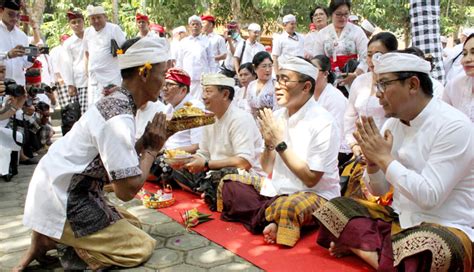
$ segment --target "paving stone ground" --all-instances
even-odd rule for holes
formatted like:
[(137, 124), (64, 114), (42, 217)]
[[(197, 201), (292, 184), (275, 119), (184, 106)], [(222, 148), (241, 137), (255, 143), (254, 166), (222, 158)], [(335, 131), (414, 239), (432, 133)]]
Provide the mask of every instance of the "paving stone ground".
[[(176, 271), (180, 272), (219, 271), (263, 271), (257, 267), (204, 237), (192, 232), (188, 232), (178, 223), (164, 214), (152, 209), (144, 208), (139, 200), (135, 200), (125, 203), (116, 198), (113, 193), (108, 193), (109, 201), (123, 207), (139, 218), (143, 225), (144, 230), (157, 240), (157, 245), (153, 254), (147, 262), (138, 267), (113, 271), (158, 271), (169, 272)], [(19, 165), (19, 174), (8, 183), (0, 179), (0, 271), (8, 271), (17, 264), (29, 245), (31, 230), (23, 226), (22, 221), (24, 203), (29, 182), (36, 165)], [(28, 271), (63, 271), (59, 263), (46, 267), (41, 267), (36, 261), (29, 266)], [(56, 135), (60, 135), (59, 128), (55, 127)], [(50, 253), (53, 257), (56, 253), (54, 249)]]

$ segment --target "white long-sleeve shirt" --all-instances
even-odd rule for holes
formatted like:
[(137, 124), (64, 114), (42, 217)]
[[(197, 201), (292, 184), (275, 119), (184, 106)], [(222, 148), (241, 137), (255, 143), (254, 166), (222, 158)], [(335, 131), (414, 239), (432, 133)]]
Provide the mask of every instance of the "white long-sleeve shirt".
[(195, 37), (191, 36), (186, 37), (180, 41), (178, 50), (176, 66), (183, 69), (189, 74), (192, 81), (198, 81), (201, 79), (201, 75), (205, 73), (209, 73), (212, 66), (213, 57), (209, 41), (207, 37), (200, 35)]
[[(5, 54), (15, 47), (19, 45), (26, 47), (29, 45), (28, 38), (25, 33), (15, 26), (12, 31), (8, 31), (7, 26), (0, 19), (0, 53)], [(24, 70), (33, 64), (27, 61), (27, 56), (23, 57), (19, 57), (8, 59), (3, 60), (6, 67), (6, 78), (9, 78), (15, 80), (17, 84), (25, 86), (25, 74)]]
[(429, 222), (451, 227), (457, 228), (463, 231), (474, 241), (474, 174), (474, 127), (468, 118), (458, 110), (438, 99), (433, 98), (417, 117), (410, 121), (409, 127), (396, 118), (389, 118), (381, 131), (390, 130), (393, 136), (392, 155), (395, 160), (390, 163), (385, 174), (381, 171), (364, 177), (370, 191), (379, 196), (387, 191), (390, 185), (394, 186), (394, 191), (392, 207), (399, 215), (401, 227), (405, 229), (418, 225), (423, 222)]
[(287, 56), (297, 56), (304, 57), (304, 44), (305, 40), (304, 36), (296, 32), (291, 35), (284, 31), (284, 32), (279, 35), (274, 40), (274, 44), (272, 50), (272, 55), (278, 56), (278, 57), (286, 55)]
[(66, 85), (71, 85), (80, 88), (87, 87), (88, 80), (87, 75), (85, 71), (85, 52), (82, 39), (75, 35), (73, 35), (64, 42), (63, 46), (64, 50), (62, 52), (62, 60), (61, 74)]

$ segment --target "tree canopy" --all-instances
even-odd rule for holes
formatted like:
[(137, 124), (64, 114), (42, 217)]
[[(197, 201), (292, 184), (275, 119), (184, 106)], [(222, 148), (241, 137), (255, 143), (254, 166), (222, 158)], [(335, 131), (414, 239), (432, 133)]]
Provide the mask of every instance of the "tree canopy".
[[(60, 34), (71, 32), (67, 26), (66, 11), (71, 8), (78, 8), (84, 11), (88, 4), (101, 5), (107, 10), (109, 19), (113, 21), (117, 14), (118, 22), (129, 37), (135, 36), (137, 32), (134, 15), (138, 12), (147, 14), (152, 21), (165, 26), (168, 31), (180, 25), (186, 25), (188, 17), (194, 14), (212, 14), (216, 17), (218, 25), (222, 25), (233, 19), (245, 26), (252, 22), (257, 22), (263, 26), (265, 35), (280, 30), (280, 24), (282, 17), (286, 14), (291, 13), (297, 16), (299, 32), (307, 32), (310, 21), (309, 14), (312, 8), (318, 5), (327, 6), (330, 1), (308, 0), (233, 0), (229, 1), (221, 0), (117, 0), (109, 1), (53, 0), (49, 1), (39, 0), (29, 0), (28, 3), (33, 13), (33, 17), (40, 20), (42, 35), (47, 38), (47, 43), (51, 46), (58, 44)], [(393, 32), (407, 41), (410, 35), (409, 0), (352, 0), (352, 13), (356, 14), (371, 21), (379, 27)], [(471, 0), (440, 0), (441, 17), (440, 21), (442, 34), (456, 36), (460, 26), (472, 26), (474, 22), (474, 5)]]

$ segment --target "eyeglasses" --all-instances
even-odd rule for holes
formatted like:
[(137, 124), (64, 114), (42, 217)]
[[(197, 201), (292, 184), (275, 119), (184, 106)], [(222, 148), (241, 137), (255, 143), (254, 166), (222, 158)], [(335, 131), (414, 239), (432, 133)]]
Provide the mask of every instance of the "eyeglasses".
[(170, 88), (174, 86), (178, 86), (179, 84), (174, 83), (166, 82), (164, 86), (166, 88)]
[(348, 18), (350, 14), (348, 13), (334, 13), (336, 17), (341, 18), (343, 17)]
[(287, 83), (294, 82), (301, 83), (306, 81), (298, 80), (289, 80), (289, 79), (285, 77), (281, 77), (277, 76), (276, 80), (279, 85), (287, 86)]
[(393, 82), (405, 80), (409, 78), (410, 77), (399, 77), (401, 78), (392, 79), (394, 80), (382, 81), (378, 82), (375, 84), (378, 92), (379, 92), (383, 95), (386, 90), (387, 86), (393, 83)]

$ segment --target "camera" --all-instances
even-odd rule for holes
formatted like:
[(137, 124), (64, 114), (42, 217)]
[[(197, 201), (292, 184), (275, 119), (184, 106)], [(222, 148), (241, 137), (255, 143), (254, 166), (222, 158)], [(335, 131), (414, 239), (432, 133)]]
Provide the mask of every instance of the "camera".
[(12, 79), (5, 79), (4, 83), (6, 88), (5, 90), (5, 94), (14, 97), (20, 97), (25, 95), (25, 88), (21, 85), (16, 84), (16, 82)]
[(50, 48), (45, 46), (46, 47), (40, 47), (39, 49), (39, 53), (42, 54), (48, 54), (49, 56)]
[(30, 47), (25, 47), (24, 50), (25, 50), (25, 54), (28, 56), (35, 57), (39, 55), (39, 48), (35, 46), (28, 46)]
[(39, 87), (31, 86), (30, 86), (27, 91), (29, 96), (34, 97), (36, 97), (37, 94), (52, 93), (55, 89), (55, 87), (51, 88), (51, 87), (43, 83)]

